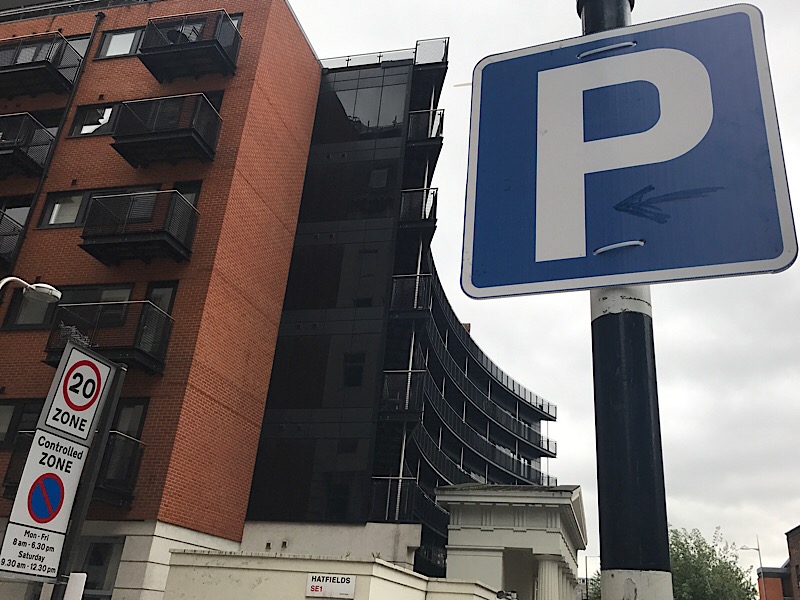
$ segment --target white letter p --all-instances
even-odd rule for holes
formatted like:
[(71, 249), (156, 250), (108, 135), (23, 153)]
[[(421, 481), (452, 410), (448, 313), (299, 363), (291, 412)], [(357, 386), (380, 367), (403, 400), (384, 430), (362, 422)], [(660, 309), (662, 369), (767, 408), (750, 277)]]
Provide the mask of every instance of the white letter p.
[[(696, 57), (675, 49), (653, 49), (539, 72), (538, 77), (538, 105), (535, 262), (583, 257), (587, 255), (586, 239), (584, 175), (591, 173), (668, 161), (687, 153), (704, 138), (712, 123), (713, 107), (710, 80), (707, 70)], [(640, 133), (589, 141), (584, 140), (583, 91), (644, 80), (658, 89), (660, 104), (660, 118), (652, 128)]]

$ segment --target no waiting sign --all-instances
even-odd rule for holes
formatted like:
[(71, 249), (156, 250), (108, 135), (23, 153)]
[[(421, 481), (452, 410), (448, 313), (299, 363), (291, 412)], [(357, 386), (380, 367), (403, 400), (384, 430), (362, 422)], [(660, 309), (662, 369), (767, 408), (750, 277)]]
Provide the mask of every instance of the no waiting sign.
[(66, 361), (62, 361), (52, 387), (40, 419), (39, 427), (64, 435), (88, 445), (94, 433), (96, 417), (100, 414), (100, 408), (109, 390), (114, 368), (112, 363), (90, 351), (70, 344), (65, 350)]

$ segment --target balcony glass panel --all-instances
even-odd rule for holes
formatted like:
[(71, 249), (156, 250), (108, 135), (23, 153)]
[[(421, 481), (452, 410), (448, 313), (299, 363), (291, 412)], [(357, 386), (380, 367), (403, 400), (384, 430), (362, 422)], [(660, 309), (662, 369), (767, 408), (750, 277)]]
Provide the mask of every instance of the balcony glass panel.
[(62, 305), (58, 308), (46, 348), (46, 363), (57, 364), (62, 352), (68, 341), (91, 348), (112, 360), (155, 373), (163, 373), (164, 361), (173, 323), (172, 317), (149, 301), (121, 301)]
[(449, 518), (449, 513), (422, 490), (414, 478), (393, 478), (373, 478), (370, 520), (382, 522), (421, 522), (432, 528), (442, 537), (446, 537)]
[(435, 222), (438, 192), (437, 188), (422, 188), (424, 189), (403, 190), (401, 198), (400, 222)]
[(449, 38), (438, 38), (436, 39), (421, 40), (416, 43), (415, 60), (415, 64), (420, 65), (447, 62), (448, 56)]
[(406, 276), (394, 276), (393, 283), (391, 301), (391, 310), (396, 311), (410, 311), (419, 310), (426, 311), (430, 308), (431, 288), (429, 275), (410, 275)]
[(45, 93), (66, 93), (71, 91), (83, 57), (60, 33), (52, 32), (43, 34), (0, 40), (0, 98), (9, 98), (21, 96), (33, 96)]
[(224, 10), (219, 10), (158, 18), (149, 20), (138, 51), (139, 58), (160, 82), (170, 81), (176, 78), (190, 76), (197, 77), (210, 73), (233, 74), (235, 71), (242, 38), (235, 24)]
[(54, 139), (53, 135), (40, 123), (27, 112), (0, 116), (0, 178), (15, 175), (34, 177), (41, 174)]
[(176, 190), (157, 191), (94, 197), (88, 210), (82, 236), (84, 241), (80, 246), (105, 264), (116, 264), (123, 260), (138, 259), (147, 261), (153, 258), (166, 257), (180, 261), (189, 259), (197, 223), (198, 210)]
[(443, 134), (444, 109), (413, 111), (409, 113), (409, 118), (408, 141), (412, 142), (417, 141), (440, 140)]

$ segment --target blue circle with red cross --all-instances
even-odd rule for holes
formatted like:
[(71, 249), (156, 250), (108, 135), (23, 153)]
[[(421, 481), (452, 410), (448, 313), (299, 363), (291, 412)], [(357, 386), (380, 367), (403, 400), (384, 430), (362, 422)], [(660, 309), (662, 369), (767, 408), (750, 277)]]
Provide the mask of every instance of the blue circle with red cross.
[(64, 499), (64, 484), (58, 475), (51, 473), (46, 473), (35, 480), (31, 487), (28, 497), (28, 510), (31, 517), (36, 522), (41, 524), (50, 522), (58, 515), (63, 505)]

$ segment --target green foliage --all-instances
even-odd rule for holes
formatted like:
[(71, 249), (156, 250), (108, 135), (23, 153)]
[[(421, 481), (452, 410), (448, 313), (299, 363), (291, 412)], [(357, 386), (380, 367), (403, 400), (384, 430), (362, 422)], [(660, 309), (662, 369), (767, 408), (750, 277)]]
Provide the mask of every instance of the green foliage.
[[(670, 528), (670, 552), (674, 594), (674, 600), (755, 600), (758, 592), (750, 579), (749, 573), (738, 566), (738, 557), (735, 545), (725, 542), (718, 527), (709, 543), (697, 529), (690, 531), (684, 529)], [(589, 580), (589, 600), (601, 600), (600, 589), (600, 573), (598, 572)]]

